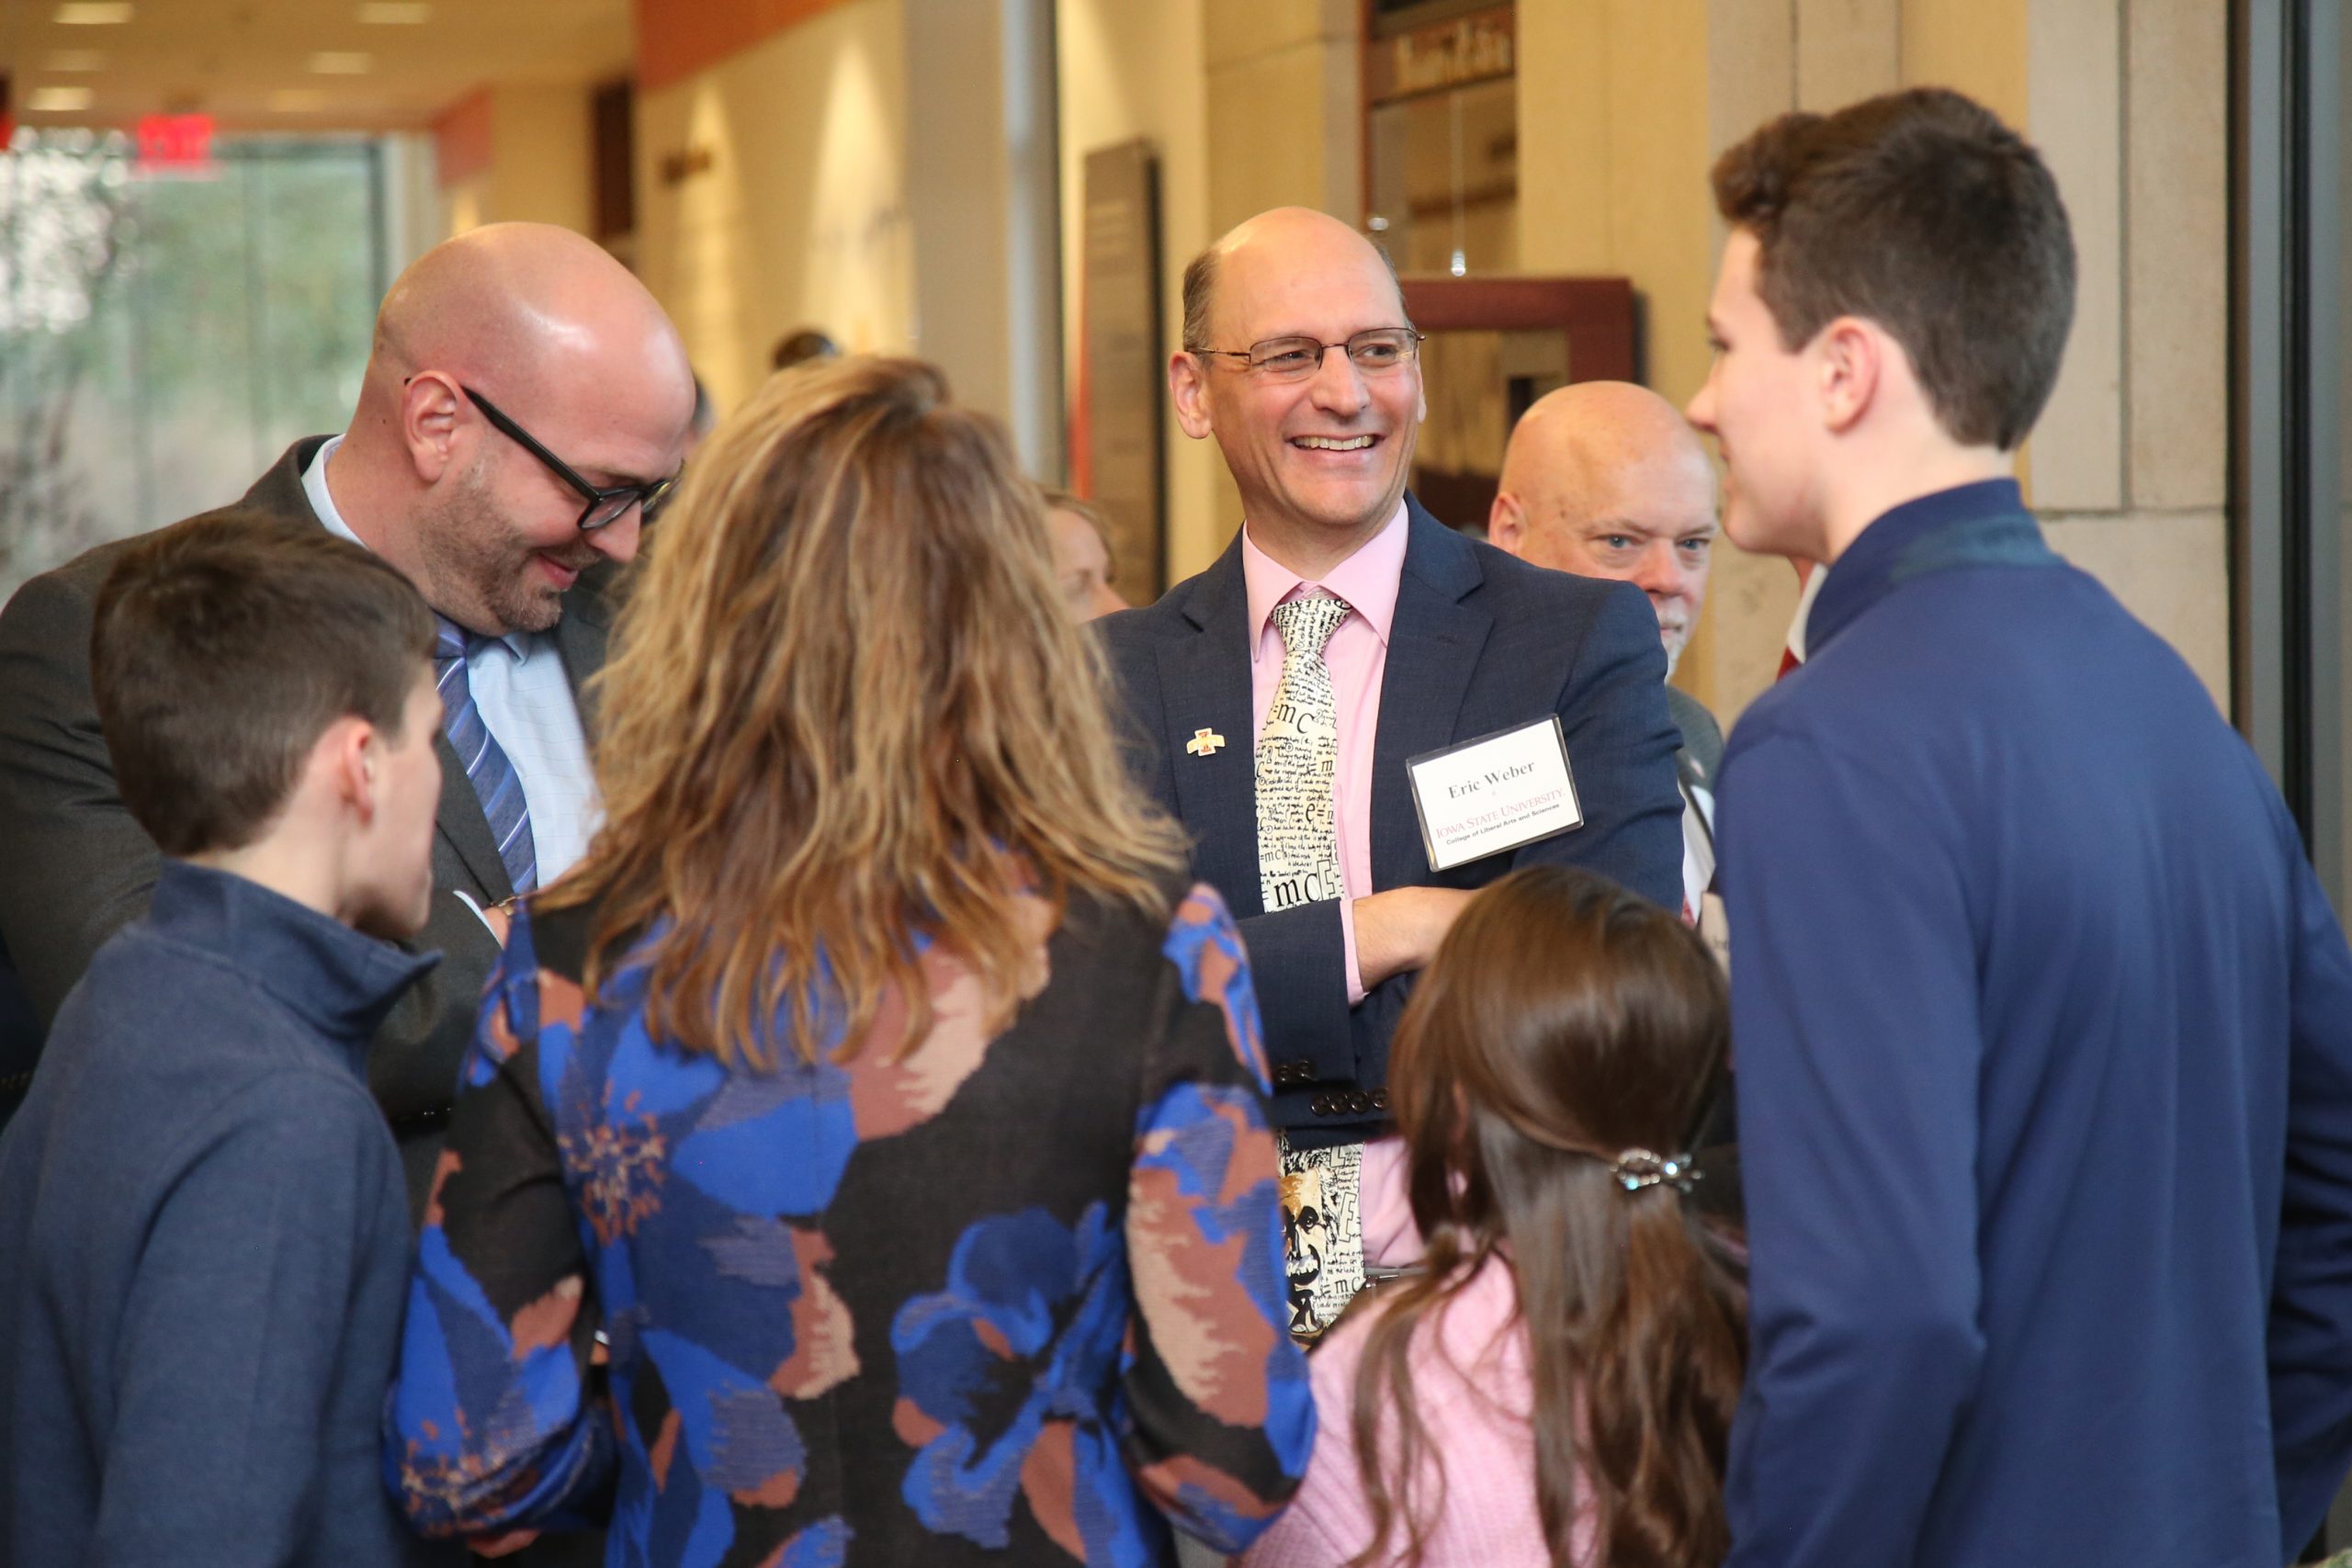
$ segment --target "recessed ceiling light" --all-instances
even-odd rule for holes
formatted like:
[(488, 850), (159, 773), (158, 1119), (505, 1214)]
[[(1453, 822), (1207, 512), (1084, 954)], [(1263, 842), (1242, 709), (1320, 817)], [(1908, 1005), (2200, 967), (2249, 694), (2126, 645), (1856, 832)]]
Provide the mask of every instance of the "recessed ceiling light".
[(68, 0), (57, 7), (52, 20), (59, 25), (126, 25), (132, 20), (134, 6), (127, 0)]
[(313, 74), (353, 75), (369, 73), (374, 67), (371, 54), (360, 51), (322, 51), (311, 54), (308, 68)]
[(363, 25), (423, 25), (429, 21), (432, 6), (424, 0), (364, 0), (357, 7), (357, 20)]
[(104, 69), (105, 56), (98, 51), (53, 51), (49, 53), (44, 62), (44, 69), (57, 73), (93, 73)]
[(322, 111), (328, 107), (329, 96), (325, 90), (315, 88), (277, 89), (268, 95), (267, 106), (273, 113), (302, 113)]
[(69, 113), (85, 110), (91, 107), (94, 96), (92, 89), (85, 87), (68, 87), (51, 86), (36, 89), (28, 96), (25, 107), (29, 113)]

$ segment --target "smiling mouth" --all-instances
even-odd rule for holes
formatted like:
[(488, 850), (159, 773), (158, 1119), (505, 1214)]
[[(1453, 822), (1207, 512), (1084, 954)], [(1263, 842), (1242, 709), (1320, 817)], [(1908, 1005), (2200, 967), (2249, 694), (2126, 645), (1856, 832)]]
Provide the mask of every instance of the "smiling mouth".
[(1368, 434), (1351, 437), (1309, 436), (1294, 437), (1291, 443), (1304, 450), (1346, 452), (1366, 450), (1375, 445), (1379, 439), (1377, 435)]

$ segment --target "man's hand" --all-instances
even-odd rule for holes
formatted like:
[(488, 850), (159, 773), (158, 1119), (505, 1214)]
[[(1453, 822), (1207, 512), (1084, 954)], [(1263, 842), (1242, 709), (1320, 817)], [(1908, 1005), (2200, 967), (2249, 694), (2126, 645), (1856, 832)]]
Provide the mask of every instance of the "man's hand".
[(1358, 898), (1351, 905), (1360, 983), (1368, 991), (1396, 974), (1426, 968), (1450, 927), (1473, 894), (1465, 890), (1407, 886)]

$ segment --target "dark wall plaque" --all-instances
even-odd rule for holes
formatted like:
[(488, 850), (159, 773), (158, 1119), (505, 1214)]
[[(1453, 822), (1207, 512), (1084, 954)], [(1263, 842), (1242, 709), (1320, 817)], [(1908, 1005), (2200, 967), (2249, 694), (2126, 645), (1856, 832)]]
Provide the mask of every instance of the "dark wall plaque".
[(1162, 308), (1156, 157), (1148, 142), (1137, 140), (1090, 152), (1084, 158), (1080, 394), (1074, 440), (1073, 482), (1101, 507), (1110, 521), (1117, 588), (1132, 604), (1148, 604), (1166, 587), (1164, 446), (1166, 386), (1160, 326)]

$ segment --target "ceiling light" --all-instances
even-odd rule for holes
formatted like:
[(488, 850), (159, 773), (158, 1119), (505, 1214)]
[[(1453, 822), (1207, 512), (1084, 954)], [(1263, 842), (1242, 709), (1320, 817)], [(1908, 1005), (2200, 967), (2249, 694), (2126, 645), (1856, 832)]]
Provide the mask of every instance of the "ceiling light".
[(126, 25), (132, 20), (134, 6), (127, 0), (68, 0), (57, 7), (52, 20), (58, 25)]
[(69, 113), (85, 110), (91, 107), (94, 96), (92, 89), (85, 87), (65, 87), (51, 86), (36, 89), (27, 98), (25, 107), (30, 113)]
[(429, 20), (432, 6), (424, 0), (364, 0), (357, 7), (357, 21), (369, 25), (424, 25)]
[(98, 51), (51, 51), (44, 62), (44, 70), (56, 73), (93, 73), (104, 69), (105, 55)]
[(303, 113), (322, 111), (328, 107), (329, 96), (325, 90), (314, 88), (277, 89), (268, 95), (267, 107), (274, 113)]
[(336, 75), (354, 75), (369, 73), (374, 67), (371, 54), (359, 51), (322, 51), (311, 54), (308, 68), (312, 73)]

